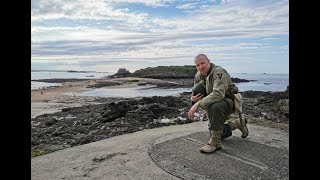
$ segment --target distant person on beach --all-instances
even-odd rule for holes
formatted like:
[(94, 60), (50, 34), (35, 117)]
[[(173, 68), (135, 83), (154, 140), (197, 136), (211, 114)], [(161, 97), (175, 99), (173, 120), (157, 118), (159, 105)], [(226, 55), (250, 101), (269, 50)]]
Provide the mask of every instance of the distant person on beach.
[(188, 113), (189, 119), (193, 120), (195, 112), (197, 111), (199, 107), (205, 110), (206, 115), (209, 120), (208, 124), (211, 137), (208, 143), (200, 149), (200, 152), (205, 153), (210, 153), (215, 151), (221, 149), (221, 140), (228, 137), (232, 135), (232, 130), (239, 129), (242, 133), (241, 137), (243, 138), (247, 137), (249, 132), (245, 121), (245, 123), (239, 119), (235, 119), (230, 121), (226, 121), (229, 115), (235, 112), (234, 99), (233, 93), (235, 94), (237, 90), (236, 86), (233, 83), (230, 76), (226, 70), (221, 67), (211, 63), (205, 54), (199, 54), (194, 58), (194, 62), (198, 71), (195, 75), (194, 80), (194, 85), (193, 90), (191, 96), (191, 100), (193, 104)]

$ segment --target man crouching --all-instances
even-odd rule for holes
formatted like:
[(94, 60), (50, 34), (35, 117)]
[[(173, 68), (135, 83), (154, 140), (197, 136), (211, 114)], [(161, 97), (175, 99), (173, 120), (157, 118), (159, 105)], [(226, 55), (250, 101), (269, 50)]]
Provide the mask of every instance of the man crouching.
[(215, 151), (221, 149), (221, 139), (228, 137), (232, 135), (232, 130), (239, 129), (242, 133), (241, 137), (243, 138), (247, 137), (249, 132), (246, 123), (241, 125), (241, 121), (238, 119), (226, 122), (227, 117), (235, 111), (233, 96), (231, 90), (235, 85), (233, 83), (230, 76), (226, 70), (221, 67), (211, 63), (205, 54), (199, 54), (194, 58), (194, 62), (198, 71), (195, 75), (194, 84), (201, 84), (205, 88), (206, 92), (206, 96), (200, 93), (198, 94), (192, 93), (191, 99), (194, 103), (190, 109), (188, 113), (189, 119), (194, 120), (194, 114), (198, 109), (200, 107), (205, 110), (207, 116), (209, 120), (209, 129), (212, 133), (208, 144), (201, 148), (200, 152), (206, 153), (210, 153)]

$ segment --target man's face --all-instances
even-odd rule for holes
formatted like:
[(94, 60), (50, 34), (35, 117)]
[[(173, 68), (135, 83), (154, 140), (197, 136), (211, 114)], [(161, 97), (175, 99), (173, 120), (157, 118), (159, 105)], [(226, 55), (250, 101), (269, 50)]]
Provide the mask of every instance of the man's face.
[(203, 75), (206, 75), (210, 72), (208, 72), (210, 68), (210, 64), (208, 60), (201, 56), (200, 57), (194, 60), (197, 70)]

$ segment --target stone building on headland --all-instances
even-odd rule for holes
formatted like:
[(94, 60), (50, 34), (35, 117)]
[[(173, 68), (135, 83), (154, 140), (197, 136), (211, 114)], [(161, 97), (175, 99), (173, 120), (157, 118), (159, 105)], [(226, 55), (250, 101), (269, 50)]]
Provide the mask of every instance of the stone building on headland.
[(126, 77), (132, 74), (133, 73), (128, 72), (130, 71), (125, 68), (119, 68), (116, 74), (108, 76), (112, 78)]
[(128, 74), (129, 72), (130, 71), (125, 69), (127, 68), (119, 68), (118, 72), (116, 73), (119, 74)]

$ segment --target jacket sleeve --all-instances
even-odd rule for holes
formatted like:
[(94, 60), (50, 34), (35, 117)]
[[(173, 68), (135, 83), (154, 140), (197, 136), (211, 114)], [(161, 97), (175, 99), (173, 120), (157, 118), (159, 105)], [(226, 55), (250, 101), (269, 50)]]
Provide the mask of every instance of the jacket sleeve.
[(201, 81), (201, 76), (199, 72), (197, 72), (194, 77), (194, 85)]
[(204, 109), (208, 108), (211, 104), (222, 100), (225, 96), (226, 91), (228, 88), (228, 82), (229, 74), (223, 71), (223, 69), (217, 69), (212, 78), (213, 78), (214, 84), (213, 82), (212, 92), (207, 96), (201, 100), (199, 102), (200, 107)]

